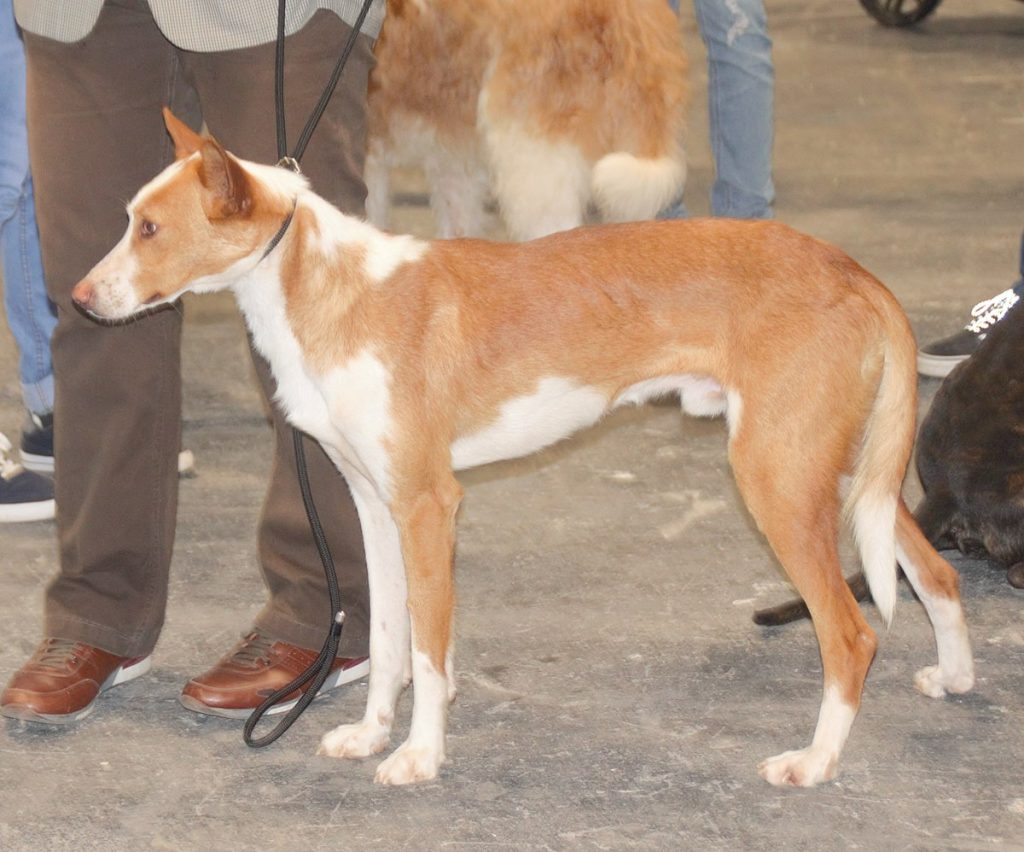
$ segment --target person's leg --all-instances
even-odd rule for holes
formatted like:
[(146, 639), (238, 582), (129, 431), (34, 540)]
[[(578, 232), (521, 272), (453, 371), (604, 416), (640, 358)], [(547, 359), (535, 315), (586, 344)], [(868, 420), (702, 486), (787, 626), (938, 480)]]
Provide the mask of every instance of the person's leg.
[(711, 201), (713, 215), (740, 218), (772, 218), (774, 195), (772, 172), (774, 71), (763, 0), (693, 0), (699, 28), (708, 52), (709, 108), (711, 141), (716, 171)]
[[(331, 614), (323, 571), (309, 528), (298, 487), (291, 431), (277, 407), (272, 407), (275, 435), (275, 459), (259, 529), (260, 556), (270, 599), (256, 620), (257, 629), (285, 642), (307, 649), (321, 646)], [(273, 85), (274, 45), (214, 54), (188, 54), (186, 60), (200, 98), (203, 115), (211, 134), (236, 156), (262, 163), (277, 162)], [(315, 191), (347, 213), (363, 215), (366, 192), (362, 177), (365, 143), (366, 82), (373, 62), (370, 39), (361, 36), (321, 122), (312, 137), (301, 164)], [(367, 654), (368, 608), (365, 561), (358, 518), (347, 485), (318, 446), (306, 445), (312, 492), (322, 516), (339, 580), (346, 618), (339, 655), (345, 658)], [(290, 154), (332, 71), (350, 30), (337, 16), (322, 10), (301, 30), (286, 41), (285, 95)], [(255, 354), (258, 375), (269, 400), (274, 398), (274, 382), (266, 362)]]
[(169, 103), (181, 116), (195, 116), (195, 99), (182, 81), (176, 50), (161, 36), (146, 5), (138, 0), (117, 0), (106, 5), (92, 34), (73, 46), (27, 34), (30, 153), (36, 180), (37, 212), (49, 293), (59, 312), (54, 340), (56, 473), (60, 572), (45, 594), (45, 635), (83, 642), (120, 656), (139, 656), (151, 652), (163, 622), (177, 503), (176, 459), (180, 440), (180, 311), (171, 308), (117, 328), (102, 327), (73, 308), (69, 290), (120, 239), (126, 224), (124, 202), (173, 158), (159, 109)]
[(15, 23), (10, 0), (0, 0), (0, 249), (2, 253), (4, 303), (7, 321), (17, 346), (19, 377), (26, 406), (33, 414), (46, 415), (53, 409), (53, 387), (50, 339), (57, 320), (46, 295), (35, 215), (33, 189), (29, 168), (25, 96), (25, 62), (23, 48)]

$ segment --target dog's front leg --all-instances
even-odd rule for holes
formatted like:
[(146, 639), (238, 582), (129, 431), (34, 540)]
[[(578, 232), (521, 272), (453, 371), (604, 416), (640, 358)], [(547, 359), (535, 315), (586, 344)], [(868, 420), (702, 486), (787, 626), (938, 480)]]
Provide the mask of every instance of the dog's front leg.
[(370, 485), (357, 474), (350, 473), (348, 477), (359, 515), (366, 553), (370, 598), (370, 675), (366, 710), (361, 723), (341, 725), (323, 736), (318, 753), (336, 757), (361, 758), (380, 752), (388, 745), (398, 695), (410, 677), (410, 645), (406, 582), (398, 531), (389, 510)]
[(450, 471), (429, 485), (395, 501), (393, 512), (399, 531), (406, 570), (412, 631), (412, 669), (414, 692), (413, 716), (409, 738), (377, 768), (376, 781), (386, 784), (405, 784), (434, 778), (445, 759), (445, 734), (448, 704), (453, 696), (451, 668), (452, 627), (454, 603), (453, 573), (454, 523), (462, 492)]

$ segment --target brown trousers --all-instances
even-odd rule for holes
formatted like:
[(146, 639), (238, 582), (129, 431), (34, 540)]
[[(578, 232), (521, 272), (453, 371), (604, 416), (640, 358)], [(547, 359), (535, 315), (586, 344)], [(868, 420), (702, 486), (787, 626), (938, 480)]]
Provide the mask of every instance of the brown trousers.
[[(204, 119), (211, 133), (233, 153), (256, 162), (276, 163), (273, 45), (216, 53), (193, 53), (178, 49), (163, 37), (142, 0), (109, 0), (92, 34), (74, 45), (26, 35), (30, 148), (48, 289), (60, 315), (53, 342), (55, 381), (55, 447), (60, 569), (45, 597), (45, 634), (86, 642), (118, 655), (143, 655), (154, 649), (164, 618), (177, 508), (176, 459), (181, 440), (181, 313), (169, 309), (117, 328), (100, 327), (71, 306), (70, 289), (120, 238), (126, 226), (124, 202), (174, 158), (159, 110), (166, 105), (197, 130)], [(320, 647), (330, 612), (322, 569), (309, 531), (297, 484), (290, 428), (274, 410), (275, 458), (258, 532), (259, 552), (269, 597), (255, 624), (280, 639), (308, 648)], [(331, 102), (303, 157), (302, 167), (316, 191), (346, 212), (362, 214), (366, 191), (362, 179), (367, 79), (373, 62), (370, 39), (361, 36)], [(307, 446), (312, 492), (321, 510), (340, 581), (346, 619), (341, 656), (367, 653), (368, 602), (364, 555), (357, 515), (346, 485), (319, 447)], [(351, 30), (334, 14), (322, 10), (286, 42), (285, 86), (289, 145), (294, 145)], [(264, 361), (254, 354), (263, 392), (272, 400), (274, 382)]]

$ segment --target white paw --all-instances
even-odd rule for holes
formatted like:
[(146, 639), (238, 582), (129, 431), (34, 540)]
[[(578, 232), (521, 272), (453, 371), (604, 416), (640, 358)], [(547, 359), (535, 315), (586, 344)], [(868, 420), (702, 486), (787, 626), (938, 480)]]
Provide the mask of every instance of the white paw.
[(969, 669), (950, 675), (943, 673), (940, 667), (936, 665), (923, 668), (917, 672), (914, 678), (915, 687), (921, 692), (929, 697), (940, 698), (948, 692), (958, 694), (965, 693), (973, 687), (974, 679), (973, 671)]
[(383, 726), (360, 723), (339, 726), (325, 734), (321, 740), (316, 754), (344, 758), (361, 758), (381, 752), (389, 743), (389, 730)]
[(379, 765), (375, 778), (376, 783), (391, 785), (403, 785), (436, 778), (440, 766), (445, 760), (443, 751), (424, 747), (414, 747), (405, 743)]
[(821, 782), (831, 780), (835, 775), (837, 756), (824, 749), (812, 747), (801, 750), (788, 751), (765, 760), (759, 766), (759, 772), (764, 779), (776, 786), (812, 787)]

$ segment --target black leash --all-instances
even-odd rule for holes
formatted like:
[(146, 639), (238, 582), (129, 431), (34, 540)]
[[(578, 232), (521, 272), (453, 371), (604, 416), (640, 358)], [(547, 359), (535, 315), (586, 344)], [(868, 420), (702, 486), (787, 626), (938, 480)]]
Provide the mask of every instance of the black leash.
[[(308, 707), (330, 675), (332, 665), (337, 655), (344, 620), (337, 577), (329, 546), (312, 497), (305, 454), (303, 432), (293, 428), (293, 440), (299, 485), (310, 528), (325, 572), (331, 610), (331, 624), (323, 645), (317, 657), (301, 675), (266, 698), (248, 717), (243, 730), (243, 739), (248, 746), (255, 748), (267, 746), (279, 738)], [(279, 0), (275, 68), (275, 101), (277, 128), (278, 165), (299, 173), (299, 163), (311, 136), (324, 112), (353, 49), (373, 0), (365, 0), (327, 85), (304, 128), (294, 151), (288, 156), (284, 106), (284, 53), (286, 0)], [(252, 732), (264, 714), (278, 702), (311, 681), (311, 686), (299, 698), (296, 703), (269, 733), (256, 739)], [(292, 218), (290, 213), (264, 256), (277, 244)]]

